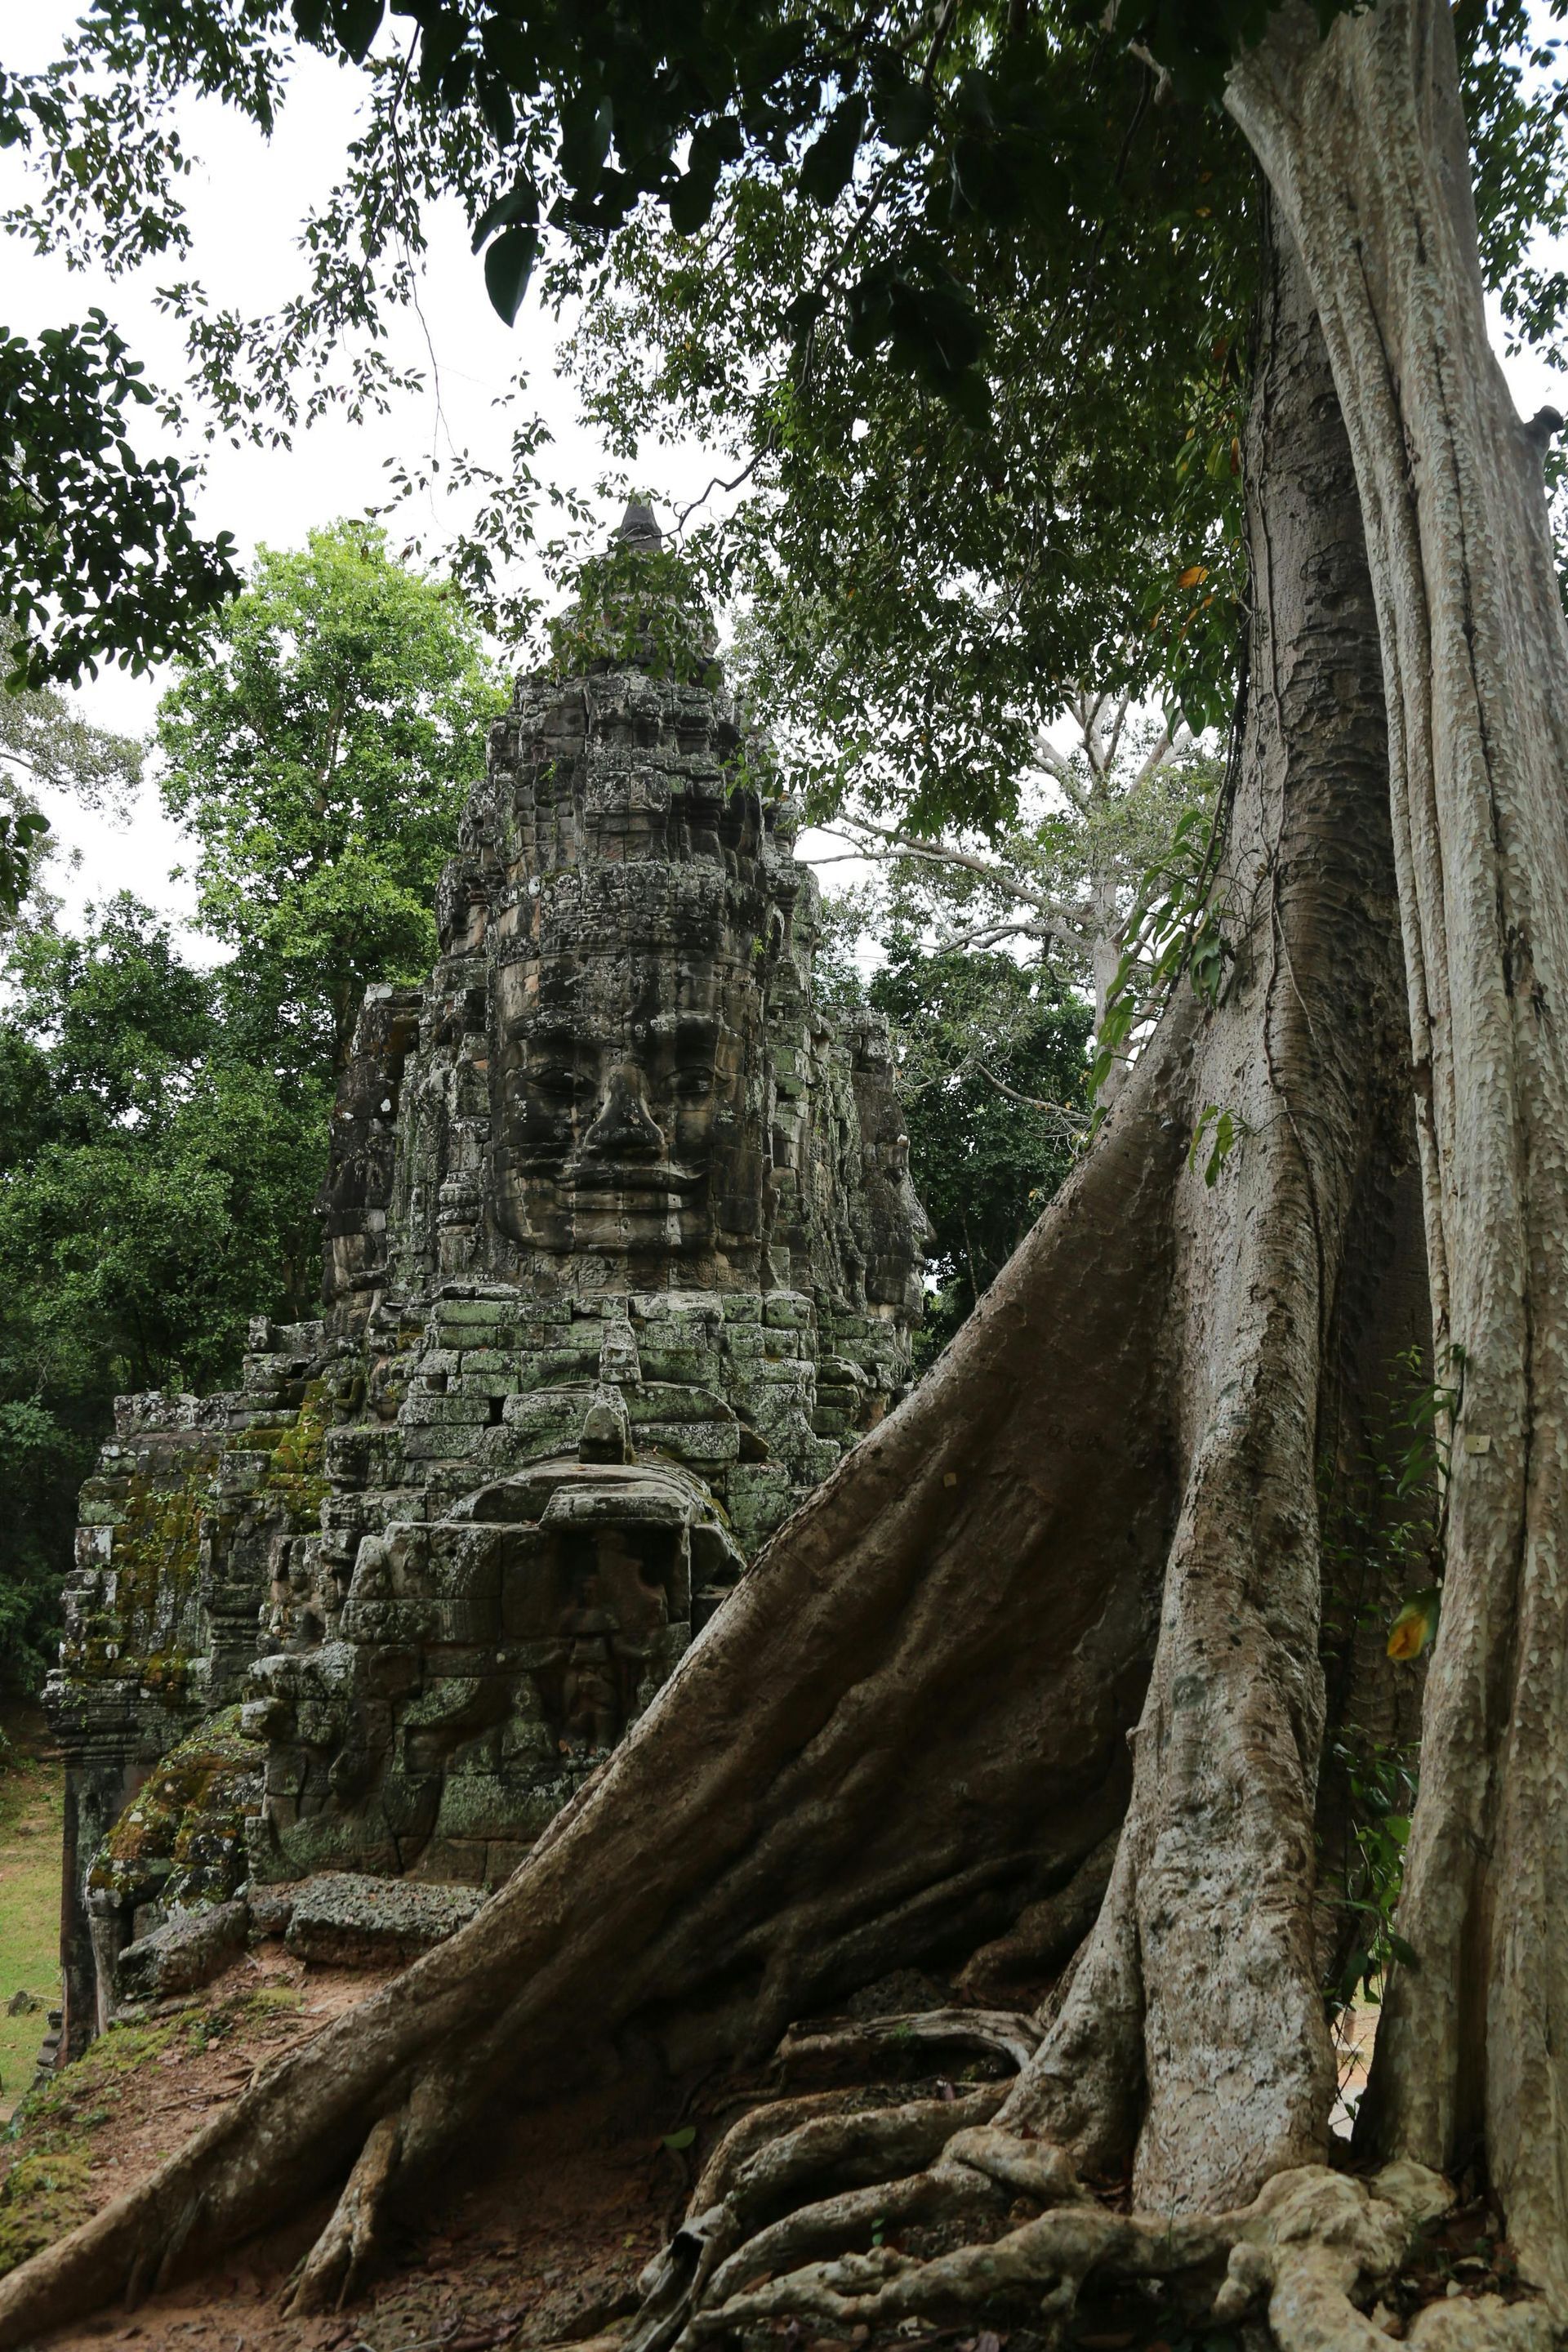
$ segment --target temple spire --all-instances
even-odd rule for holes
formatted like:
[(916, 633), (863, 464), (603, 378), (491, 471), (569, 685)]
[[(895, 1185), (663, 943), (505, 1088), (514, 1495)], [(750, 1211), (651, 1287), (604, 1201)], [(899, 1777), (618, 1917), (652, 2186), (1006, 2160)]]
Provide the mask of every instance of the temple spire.
[(616, 541), (639, 549), (658, 550), (663, 545), (663, 535), (649, 503), (632, 498), (628, 502), (623, 520), (614, 537)]

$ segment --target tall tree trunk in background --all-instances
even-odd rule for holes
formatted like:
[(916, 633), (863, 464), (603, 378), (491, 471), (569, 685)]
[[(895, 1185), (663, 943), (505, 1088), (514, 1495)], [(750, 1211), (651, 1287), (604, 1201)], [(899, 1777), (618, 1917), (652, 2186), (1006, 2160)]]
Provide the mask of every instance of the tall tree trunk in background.
[[(1183, 2202), (1234, 2197), (1323, 2145), (1331, 2084), (1313, 1946), (1313, 1802), (1324, 1707), (1317, 1647), (1316, 1410), (1335, 1301), (1375, 1289), (1341, 1277), (1346, 1233), (1381, 1229), (1363, 1210), (1399, 1154), (1408, 1077), (1379, 677), (1352, 478), (1321, 347), (1288, 270), (1271, 294), (1250, 444), (1258, 640), (1219, 910), (1237, 963), (1218, 1006), (1180, 991), (1100, 1139), (931, 1374), (780, 1533), (626, 1742), (475, 1922), (260, 2081), (150, 2182), (0, 2284), (0, 2343), (11, 2344), (121, 2286), (132, 2264), (193, 2260), (317, 2191), (365, 2151), (316, 2284), (330, 2293), (369, 2202), (429, 2166), (498, 2093), (540, 2100), (566, 2053), (618, 2053), (675, 2099), (693, 2069), (764, 2051), (788, 2021), (904, 1963), (960, 1961), (1072, 1878), (1123, 1813), (1134, 1725), (1133, 1807), (1107, 1913), (1046, 2046), (1052, 2058), (1019, 2089), (1091, 2161), (1139, 2149), (1150, 2191)], [(1241, 1123), (1212, 1189), (1189, 1148), (1207, 1105)]]
[(1422, 1773), (1399, 1925), (1420, 1963), (1395, 1981), (1380, 2032), (1366, 2124), (1374, 2144), (1443, 2168), (1484, 2147), (1526, 2267), (1568, 2304), (1568, 2179), (1561, 2153), (1568, 2105), (1568, 653), (1547, 523), (1539, 444), (1518, 418), (1488, 339), (1450, 21), (1444, 0), (1384, 0), (1319, 40), (1308, 8), (1292, 5), (1232, 75), (1227, 102), (1257, 152), (1302, 249), (1354, 452), (1388, 687), (1394, 826), (1426, 1173), (1426, 1226), (1441, 1373), (1461, 1349), (1462, 1403), (1455, 1433), (1443, 1623), (1426, 1688)]

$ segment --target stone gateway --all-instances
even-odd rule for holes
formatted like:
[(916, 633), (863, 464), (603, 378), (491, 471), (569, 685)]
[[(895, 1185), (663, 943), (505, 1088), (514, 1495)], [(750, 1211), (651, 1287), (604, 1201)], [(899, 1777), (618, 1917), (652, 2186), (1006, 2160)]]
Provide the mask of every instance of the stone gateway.
[(65, 2049), (79, 2051), (113, 2007), (120, 1957), (133, 1943), (135, 1981), (156, 1981), (156, 1945), (198, 1908), (333, 1872), (484, 1889), (500, 1882), (657, 1692), (766, 1538), (908, 1385), (926, 1223), (912, 1192), (886, 1026), (865, 1010), (827, 1014), (813, 993), (819, 893), (794, 854), (795, 815), (721, 685), (707, 630), (647, 509), (634, 506), (544, 672), (521, 679), (438, 889), (439, 960), (427, 987), (370, 990), (338, 1095), (326, 1188), (324, 1319), (254, 1330), (240, 1391), (213, 1397), (128, 1397), (84, 1499), (61, 1662), (47, 1696), (68, 1760)]

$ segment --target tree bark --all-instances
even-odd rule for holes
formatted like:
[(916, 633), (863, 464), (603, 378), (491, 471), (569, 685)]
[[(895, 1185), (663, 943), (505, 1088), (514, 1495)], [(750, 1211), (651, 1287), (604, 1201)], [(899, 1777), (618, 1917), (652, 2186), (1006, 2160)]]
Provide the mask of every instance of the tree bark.
[(1134, 2200), (1152, 2210), (1213, 2210), (1247, 2202), (1273, 2173), (1324, 2156), (1332, 2085), (1314, 1924), (1314, 1806), (1324, 1726), (1317, 1491), (1318, 1404), (1358, 1197), (1400, 1150), (1399, 1079), (1406, 1066), (1377, 645), (1349, 452), (1300, 267), (1274, 239), (1247, 450), (1253, 609), (1248, 704), (1224, 882), (1239, 952), (1224, 1013), (1210, 1024), (1196, 1102), (1230, 1108), (1243, 1136), (1211, 1192), (1191, 1173), (1184, 1195), (1185, 1496), (1167, 1574), (1159, 1651), (1137, 1736), (1133, 1795), (1107, 1899), (1051, 2031), (998, 2119), (1066, 2145), (1091, 2172), (1134, 2161)]
[(1443, 1622), (1426, 1686), (1422, 1773), (1399, 1926), (1420, 1962), (1394, 1983), (1379, 2032), (1365, 2135), (1375, 2144), (1447, 2168), (1484, 2148), (1517, 2248), (1560, 2311), (1568, 2308), (1568, 2178), (1561, 2159), (1568, 2084), (1567, 1576), (1563, 1547), (1568, 1454), (1568, 1085), (1561, 1026), (1568, 999), (1568, 656), (1542, 485), (1542, 446), (1516, 415), (1488, 339), (1451, 29), (1444, 0), (1384, 0), (1320, 40), (1306, 7), (1287, 8), (1232, 76), (1227, 101), (1259, 157), (1302, 248), (1354, 452), (1388, 686), (1393, 814), (1425, 1170), (1426, 1216), (1441, 1378), (1462, 1349), (1462, 1403), (1455, 1427)]

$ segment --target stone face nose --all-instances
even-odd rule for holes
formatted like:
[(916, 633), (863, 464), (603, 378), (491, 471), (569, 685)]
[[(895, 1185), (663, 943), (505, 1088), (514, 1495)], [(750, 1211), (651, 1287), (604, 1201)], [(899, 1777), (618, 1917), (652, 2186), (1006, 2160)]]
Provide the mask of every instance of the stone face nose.
[(664, 1137), (648, 1112), (641, 1072), (629, 1063), (615, 1069), (608, 1078), (597, 1114), (584, 1139), (584, 1150), (610, 1157), (658, 1157), (664, 1151)]

